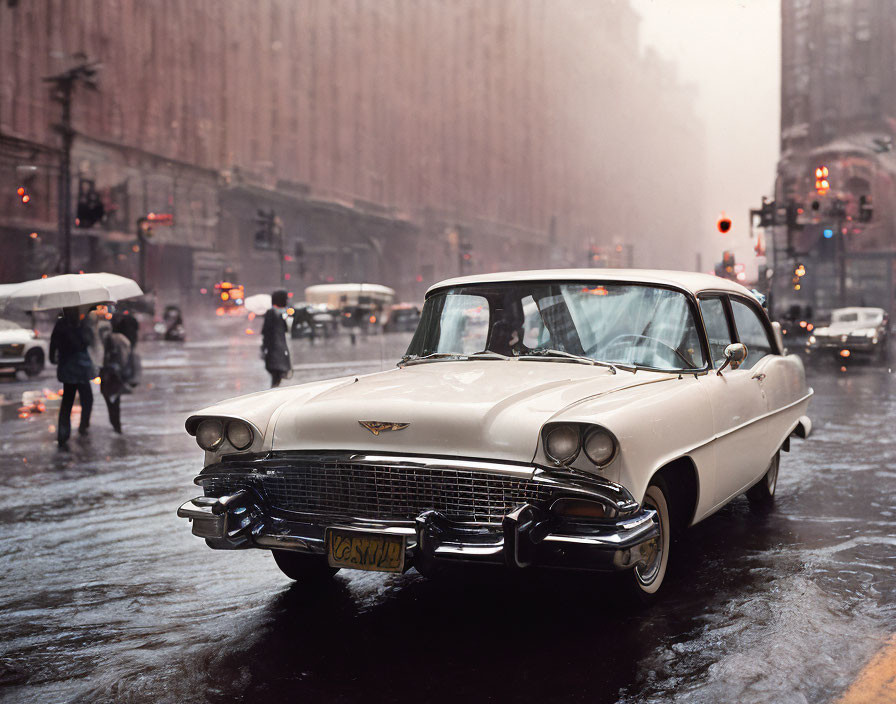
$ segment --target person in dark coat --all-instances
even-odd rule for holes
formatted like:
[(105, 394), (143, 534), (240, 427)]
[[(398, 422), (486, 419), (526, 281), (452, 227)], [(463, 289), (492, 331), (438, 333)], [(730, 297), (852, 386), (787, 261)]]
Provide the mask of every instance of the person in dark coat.
[(127, 338), (130, 343), (132, 351), (136, 346), (138, 341), (139, 327), (139, 323), (137, 319), (128, 312), (124, 312), (119, 316), (117, 316), (113, 324), (113, 329), (117, 332), (122, 334)]
[(266, 369), (271, 376), (271, 388), (279, 386), (282, 379), (290, 374), (292, 369), (289, 348), (287, 342), (287, 324), (285, 319), (288, 296), (286, 290), (279, 290), (272, 293), (272, 308), (265, 313), (262, 330), (262, 356), (265, 362)]
[(81, 414), (78, 434), (87, 435), (93, 400), (91, 381), (97, 374), (89, 353), (92, 342), (92, 333), (76, 307), (64, 308), (62, 316), (57, 320), (51, 335), (49, 353), (50, 361), (57, 365), (57, 378), (63, 385), (63, 394), (58, 418), (57, 439), (59, 447), (65, 447), (71, 433), (71, 414), (76, 393), (80, 396)]

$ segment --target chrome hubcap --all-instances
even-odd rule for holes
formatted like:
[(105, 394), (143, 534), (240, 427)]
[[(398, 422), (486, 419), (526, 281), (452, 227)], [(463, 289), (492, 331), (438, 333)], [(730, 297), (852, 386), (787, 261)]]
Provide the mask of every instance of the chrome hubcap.
[(651, 584), (656, 578), (659, 572), (662, 561), (662, 549), (664, 537), (664, 528), (659, 513), (658, 508), (650, 501), (646, 501), (645, 506), (657, 512), (653, 522), (659, 527), (659, 536), (650, 541), (642, 546), (641, 551), (642, 559), (635, 568), (636, 576), (641, 583), (647, 585)]

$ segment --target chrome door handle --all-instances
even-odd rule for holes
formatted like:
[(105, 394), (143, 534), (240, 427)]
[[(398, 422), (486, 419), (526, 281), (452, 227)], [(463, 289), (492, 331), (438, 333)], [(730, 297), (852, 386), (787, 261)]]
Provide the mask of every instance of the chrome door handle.
[(751, 377), (752, 379), (760, 381), (760, 382), (765, 379), (766, 375), (763, 373), (757, 373)]

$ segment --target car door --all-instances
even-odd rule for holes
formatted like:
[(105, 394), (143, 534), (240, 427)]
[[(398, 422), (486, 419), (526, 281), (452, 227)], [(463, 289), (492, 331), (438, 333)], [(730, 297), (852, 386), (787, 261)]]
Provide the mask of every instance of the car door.
[(715, 462), (716, 470), (714, 496), (714, 505), (718, 505), (739, 493), (752, 481), (765, 453), (768, 442), (765, 424), (761, 420), (768, 410), (762, 386), (749, 367), (742, 365), (736, 370), (727, 365), (721, 374), (717, 373), (725, 361), (724, 350), (727, 345), (738, 340), (726, 295), (702, 295), (699, 300), (700, 309), (706, 331), (713, 368), (704, 379), (711, 403), (715, 437)]
[[(789, 425), (779, 413), (807, 394), (802, 364), (782, 355), (766, 316), (753, 301), (746, 298), (732, 295), (729, 299), (738, 340), (747, 346), (748, 354), (742, 368), (751, 371), (751, 376), (761, 387), (766, 401), (767, 415), (765, 422), (768, 432), (768, 444), (765, 449), (767, 457), (766, 463), (780, 446), (789, 431)], [(762, 472), (764, 465), (760, 464), (755, 471)]]

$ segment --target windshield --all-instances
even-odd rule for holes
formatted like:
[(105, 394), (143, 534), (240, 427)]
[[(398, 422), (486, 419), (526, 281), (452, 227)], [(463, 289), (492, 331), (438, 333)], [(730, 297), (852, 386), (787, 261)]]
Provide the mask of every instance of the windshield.
[(832, 320), (835, 322), (858, 322), (858, 314), (854, 312), (846, 312), (840, 313), (834, 312), (832, 315)]
[(683, 293), (654, 286), (589, 282), (563, 283), (516, 282), (453, 287), (435, 294), (426, 299), (418, 328), (408, 350), (408, 356), (418, 358), (436, 354), (442, 358), (486, 352), (518, 358), (564, 358), (560, 353), (580, 356), (595, 361), (675, 371), (703, 368), (705, 361), (691, 307)]

